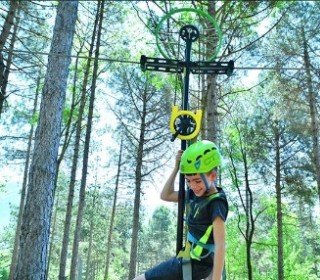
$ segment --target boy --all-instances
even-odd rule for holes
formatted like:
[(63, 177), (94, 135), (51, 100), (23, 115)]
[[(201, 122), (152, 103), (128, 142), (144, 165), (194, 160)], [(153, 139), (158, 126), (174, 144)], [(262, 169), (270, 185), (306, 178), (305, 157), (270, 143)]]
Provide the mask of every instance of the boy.
[(224, 272), (225, 244), (225, 223), (228, 212), (228, 205), (225, 194), (222, 189), (216, 186), (217, 176), (217, 167), (221, 165), (222, 158), (215, 144), (211, 141), (203, 140), (190, 145), (185, 151), (178, 151), (174, 168), (170, 176), (166, 182), (161, 193), (161, 199), (173, 202), (178, 202), (178, 192), (174, 190), (174, 182), (180, 166), (180, 172), (185, 175), (186, 182), (188, 186), (193, 193), (193, 199), (187, 202), (189, 205), (186, 221), (188, 227), (187, 242), (185, 251), (182, 255), (187, 255), (192, 269), (192, 277), (187, 275), (186, 261), (178, 256), (162, 263), (145, 272), (144, 274), (137, 277), (133, 280), (188, 280), (186, 279), (199, 280), (208, 277), (212, 271), (211, 280), (218, 280), (225, 279)]

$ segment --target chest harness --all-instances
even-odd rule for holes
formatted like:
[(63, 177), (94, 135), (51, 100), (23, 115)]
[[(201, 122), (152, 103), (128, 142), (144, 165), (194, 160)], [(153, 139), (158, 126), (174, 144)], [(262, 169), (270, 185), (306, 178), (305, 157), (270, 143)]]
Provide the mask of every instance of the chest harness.
[[(177, 258), (181, 258), (182, 264), (183, 280), (192, 280), (192, 271), (191, 260), (195, 260), (200, 261), (205, 258), (209, 256), (210, 254), (214, 253), (214, 244), (208, 244), (208, 241), (213, 232), (213, 226), (211, 223), (206, 229), (203, 235), (198, 239), (190, 233), (189, 229), (187, 233), (186, 243), (185, 247), (178, 253)], [(214, 194), (210, 195), (199, 205), (199, 212), (204, 207), (208, 205), (208, 203), (214, 200), (219, 199), (225, 199), (223, 195), (219, 193)], [(187, 195), (186, 204), (186, 215), (187, 221), (190, 214), (190, 202), (189, 195)], [(208, 250), (206, 254), (202, 255), (204, 250)], [(196, 215), (198, 210), (197, 209), (196, 213), (191, 214)]]

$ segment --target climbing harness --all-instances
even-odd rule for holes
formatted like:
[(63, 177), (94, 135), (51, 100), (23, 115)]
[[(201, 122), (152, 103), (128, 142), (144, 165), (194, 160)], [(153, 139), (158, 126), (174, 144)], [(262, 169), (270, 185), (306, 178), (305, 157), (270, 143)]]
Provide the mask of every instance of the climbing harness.
[[(209, 239), (213, 232), (213, 226), (211, 223), (206, 229), (203, 235), (198, 239), (188, 230), (186, 239), (185, 246), (177, 255), (177, 258), (181, 258), (182, 269), (183, 275), (183, 280), (192, 280), (192, 260), (200, 261), (203, 259), (208, 257), (214, 253), (215, 249), (214, 244), (207, 243)], [(204, 205), (201, 206), (204, 207), (210, 202), (214, 200), (219, 199), (225, 200), (225, 198), (221, 193), (216, 193), (207, 197), (204, 201)], [(208, 253), (204, 254), (203, 253), (205, 249)], [(190, 211), (187, 215), (191, 215)]]

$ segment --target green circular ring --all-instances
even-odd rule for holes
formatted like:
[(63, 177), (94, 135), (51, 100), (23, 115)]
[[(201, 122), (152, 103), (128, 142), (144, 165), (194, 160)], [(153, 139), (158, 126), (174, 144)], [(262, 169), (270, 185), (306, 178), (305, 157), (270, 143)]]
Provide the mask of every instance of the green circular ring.
[(161, 27), (163, 22), (174, 14), (182, 12), (192, 12), (197, 14), (209, 20), (210, 23), (212, 24), (216, 31), (218, 36), (218, 47), (217, 45), (216, 50), (214, 53), (209, 59), (208, 61), (211, 61), (215, 59), (220, 50), (222, 42), (222, 32), (219, 26), (216, 22), (214, 18), (210, 15), (201, 10), (192, 8), (182, 8), (178, 9), (174, 9), (172, 10), (164, 16), (162, 17), (158, 25), (157, 26), (155, 33), (156, 39), (156, 44), (159, 51), (163, 56), (164, 58), (169, 59), (170, 59), (165, 53), (161, 47), (160, 45), (159, 38), (160, 27)]

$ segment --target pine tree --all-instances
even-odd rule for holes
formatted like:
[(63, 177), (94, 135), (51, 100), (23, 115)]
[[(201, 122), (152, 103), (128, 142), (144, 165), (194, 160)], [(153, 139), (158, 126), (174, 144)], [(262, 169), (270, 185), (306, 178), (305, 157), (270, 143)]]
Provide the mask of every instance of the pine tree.
[[(72, 2), (61, 2), (58, 6), (57, 11), (57, 15), (45, 82), (44, 88), (42, 94), (42, 98), (39, 121), (36, 132), (34, 150), (29, 175), (28, 191), (21, 229), (20, 249), (18, 258), (18, 262), (14, 279), (46, 279), (47, 253), (47, 249), (49, 241), (49, 237), (51, 214), (53, 203), (53, 191), (56, 173), (56, 165), (60, 136), (62, 113), (62, 109), (64, 104), (71, 50), (77, 13), (78, 1)], [(66, 55), (63, 57), (58, 57), (54, 55), (58, 53)]]

